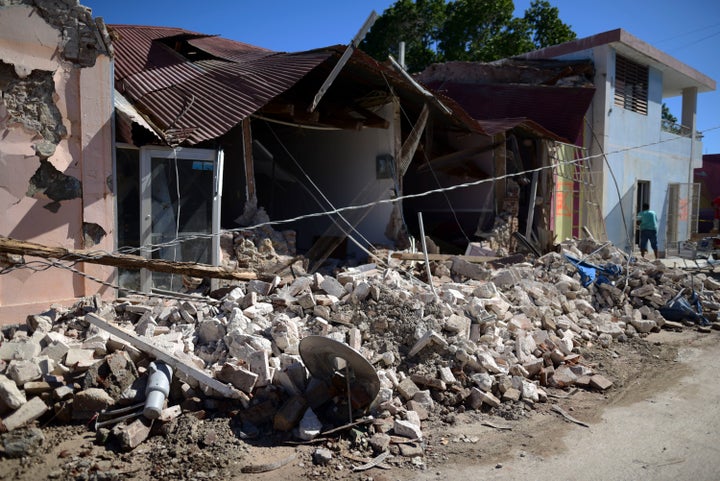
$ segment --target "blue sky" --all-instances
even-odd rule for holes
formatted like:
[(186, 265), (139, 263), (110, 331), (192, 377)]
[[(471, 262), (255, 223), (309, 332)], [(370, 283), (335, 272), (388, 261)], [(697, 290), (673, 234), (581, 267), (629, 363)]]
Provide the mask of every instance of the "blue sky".
[[(106, 23), (172, 26), (228, 38), (279, 51), (299, 51), (349, 42), (373, 10), (380, 14), (395, 2), (388, 0), (208, 0), (204, 2), (185, 0), (80, 0), (81, 4), (92, 8), (94, 16), (102, 16)], [(601, 1), (579, 0), (550, 0), (551, 4), (559, 8), (560, 16), (581, 38), (612, 29), (621, 28), (719, 82), (720, 78), (720, 1), (714, 0), (653, 0), (605, 0)], [(698, 95), (697, 129), (704, 133), (703, 153), (720, 153), (720, 91)], [(516, 15), (521, 16), (532, 0), (515, 0)], [(667, 103), (676, 117), (680, 118), (681, 110), (679, 99), (669, 99)]]

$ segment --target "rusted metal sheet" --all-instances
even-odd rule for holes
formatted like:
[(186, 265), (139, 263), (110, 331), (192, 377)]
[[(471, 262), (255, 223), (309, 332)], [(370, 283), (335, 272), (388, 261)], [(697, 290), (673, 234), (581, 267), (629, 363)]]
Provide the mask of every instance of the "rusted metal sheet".
[(330, 50), (319, 50), (295, 54), (280, 53), (214, 36), (208, 36), (176, 28), (147, 27), (128, 25), (110, 26), (115, 34), (115, 78), (117, 88), (142, 112), (163, 130), (184, 130), (188, 135), (186, 142), (191, 145), (221, 136), (248, 116), (296, 83), (311, 70), (336, 54)]

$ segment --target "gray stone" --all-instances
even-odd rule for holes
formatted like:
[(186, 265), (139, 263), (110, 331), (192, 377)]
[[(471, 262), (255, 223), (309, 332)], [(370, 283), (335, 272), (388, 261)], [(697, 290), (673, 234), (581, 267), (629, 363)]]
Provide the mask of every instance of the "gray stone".
[(412, 399), (415, 394), (420, 391), (419, 387), (410, 378), (406, 378), (397, 385), (397, 391), (406, 401)]
[(473, 409), (480, 409), (484, 403), (492, 407), (498, 407), (501, 403), (501, 401), (491, 393), (487, 393), (477, 388), (473, 387), (471, 390), (471, 393), (468, 399), (469, 406)]
[(42, 400), (40, 397), (35, 397), (23, 405), (9, 416), (4, 419), (2, 423), (7, 431), (11, 431), (30, 423), (41, 417), (48, 409), (47, 405)]
[(340, 299), (345, 296), (347, 292), (344, 286), (333, 277), (327, 276), (320, 282), (319, 287), (325, 292), (329, 295)]
[(72, 407), (73, 408), (72, 419), (85, 421), (91, 419), (94, 414), (114, 405), (114, 400), (105, 390), (98, 388), (89, 388), (75, 394)]
[(3, 342), (0, 346), (0, 360), (4, 360), (8, 361), (13, 360), (30, 360), (40, 354), (41, 348), (40, 343), (28, 338), (24, 340)]
[(36, 361), (26, 360), (17, 360), (9, 362), (6, 375), (14, 381), (18, 386), (22, 387), (25, 383), (38, 380), (42, 377), (42, 373)]
[(393, 430), (396, 435), (406, 437), (412, 439), (422, 439), (422, 431), (419, 426), (415, 425), (413, 422), (406, 420), (398, 419), (394, 419)]
[(44, 434), (40, 428), (32, 427), (25, 430), (7, 433), (1, 435), (1, 440), (3, 447), (3, 456), (14, 459), (28, 457), (38, 452), (45, 441)]
[(14, 410), (17, 409), (27, 402), (27, 400), (24, 392), (20, 390), (15, 382), (4, 375), (0, 375), (0, 399), (10, 408)]
[(315, 464), (322, 465), (326, 465), (333, 459), (333, 455), (332, 451), (326, 448), (317, 448), (313, 453), (313, 460)]

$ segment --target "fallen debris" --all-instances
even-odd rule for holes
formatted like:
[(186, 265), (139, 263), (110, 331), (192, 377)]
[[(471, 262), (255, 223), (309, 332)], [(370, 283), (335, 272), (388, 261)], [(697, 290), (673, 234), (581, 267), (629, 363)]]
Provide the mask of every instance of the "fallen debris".
[[(129, 451), (190, 416), (230, 415), (241, 439), (276, 436), (286, 443), (334, 446), (332, 438), (346, 438), (376, 457), (358, 468), (371, 469), (383, 453), (421, 463), (427, 441), (424, 428), (431, 422), (467, 411), (512, 417), (580, 390), (613, 390), (613, 378), (600, 371), (587, 355), (662, 329), (702, 328), (691, 318), (667, 322), (660, 310), (670, 301), (693, 291), (706, 319), (716, 327), (720, 301), (720, 284), (708, 276), (666, 267), (659, 261), (629, 260), (619, 250), (587, 240), (563, 243), (562, 251), (494, 268), (491, 264), (473, 264), (457, 256), (428, 263), (438, 298), (418, 279), (425, 275), (425, 266), (390, 255), (391, 267), (366, 264), (331, 273), (306, 274), (299, 267), (291, 274), (228, 284), (206, 298), (177, 299), (131, 296), (107, 304), (90, 297), (69, 308), (56, 307), (28, 318), (26, 325), (3, 328), (0, 349), (0, 413), (6, 430), (31, 425), (36, 421), (60, 423), (90, 422), (98, 433), (98, 442)], [(623, 265), (623, 274), (584, 284), (576, 263), (568, 262), (566, 254), (590, 266)], [(267, 265), (296, 265), (265, 247), (262, 254), (247, 238), (234, 245), (251, 259), (260, 259)], [(316, 451), (316, 464), (334, 463), (331, 451)], [(264, 463), (245, 467), (252, 473), (275, 466)], [(557, 407), (551, 408), (570, 421), (587, 426)], [(511, 429), (507, 424), (482, 421), (495, 429)], [(152, 380), (165, 365), (164, 381)], [(213, 443), (211, 434), (202, 443)]]

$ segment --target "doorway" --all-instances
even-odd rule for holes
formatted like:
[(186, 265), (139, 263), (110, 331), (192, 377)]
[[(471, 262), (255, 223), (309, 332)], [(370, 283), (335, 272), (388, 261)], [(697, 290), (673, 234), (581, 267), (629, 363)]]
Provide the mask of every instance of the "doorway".
[[(118, 236), (118, 245), (120, 249), (129, 247), (138, 248), (141, 255), (148, 258), (219, 265), (219, 241), (223, 156), (221, 150), (170, 148), (150, 146), (138, 149), (118, 148), (118, 159), (122, 159), (123, 170), (130, 174), (118, 178), (118, 191), (130, 194), (118, 198), (118, 221), (120, 226), (136, 226), (125, 228), (131, 235)], [(183, 287), (183, 276), (167, 273), (151, 272), (143, 269), (138, 272), (120, 272), (121, 286), (146, 292), (157, 291), (180, 291)]]
[[(636, 183), (635, 213), (634, 218), (637, 219), (637, 214), (643, 210), (643, 204), (650, 204), (650, 181), (638, 180)], [(638, 222), (637, 220), (633, 222), (634, 228), (634, 233), (635, 245), (639, 246), (640, 241), (639, 238), (640, 234), (638, 226)]]

